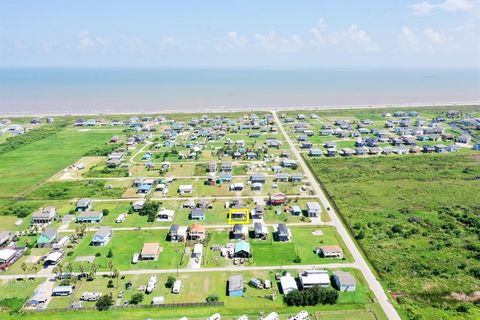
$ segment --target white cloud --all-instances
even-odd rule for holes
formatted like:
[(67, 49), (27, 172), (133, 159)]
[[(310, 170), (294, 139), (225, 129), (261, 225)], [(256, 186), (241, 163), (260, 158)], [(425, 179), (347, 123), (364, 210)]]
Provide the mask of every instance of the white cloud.
[(448, 40), (447, 36), (446, 35), (435, 30), (431, 28), (426, 28), (423, 33), (425, 37), (431, 44), (436, 45), (444, 45)]
[(398, 38), (400, 42), (402, 49), (409, 50), (414, 50), (418, 49), (419, 41), (419, 37), (414, 30), (406, 26), (405, 26), (403, 27), (402, 27), (399, 35)]
[(469, 11), (474, 8), (475, 4), (479, 4), (477, 0), (447, 0), (440, 3), (431, 3), (427, 1), (420, 2), (409, 6), (413, 15), (421, 15), (419, 16), (430, 14), (434, 10), (438, 9), (443, 10), (450, 12)]
[(255, 36), (256, 43), (263, 48), (267, 50), (279, 51), (284, 52), (288, 52), (295, 51), (303, 45), (303, 41), (300, 35), (296, 34), (289, 36), (282, 36), (275, 31), (270, 31), (269, 33), (263, 34), (257, 33)]
[(247, 45), (249, 41), (247, 36), (238, 33), (234, 31), (229, 31), (231, 32), (228, 32), (223, 36), (219, 39), (216, 40), (214, 45), (215, 49), (219, 51), (223, 51), (235, 49), (239, 49), (243, 48)]
[(78, 34), (78, 41), (77, 48), (81, 50), (89, 50), (97, 48), (105, 49), (107, 45), (107, 41), (104, 39), (100, 37), (96, 37), (91, 35), (88, 31), (80, 31)]
[(355, 24), (350, 25), (347, 29), (335, 31), (329, 31), (324, 19), (322, 18), (317, 25), (311, 28), (310, 31), (313, 37), (312, 43), (317, 46), (328, 45), (333, 45), (342, 46), (350, 50), (355, 50), (359, 49), (369, 51), (375, 51), (380, 49), (374, 42), (368, 32), (362, 29)]
[(319, 23), (310, 30), (314, 37), (316, 41), (321, 42), (325, 40), (326, 35), (327, 31), (327, 27), (325, 23), (323, 18), (321, 19), (320, 19)]

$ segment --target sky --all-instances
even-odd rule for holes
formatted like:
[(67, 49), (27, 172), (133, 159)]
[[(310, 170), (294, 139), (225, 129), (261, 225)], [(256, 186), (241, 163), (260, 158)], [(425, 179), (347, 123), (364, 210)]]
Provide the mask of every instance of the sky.
[(267, 66), (290, 67), (333, 66), (421, 68), (426, 67), (459, 68), (480, 68), (480, 0), (361, 0), (325, 1), (317, 0), (201, 0), (150, 1), (146, 0), (0, 0), (0, 67), (49, 67), (148, 66), (189, 67), (193, 66), (224, 67)]

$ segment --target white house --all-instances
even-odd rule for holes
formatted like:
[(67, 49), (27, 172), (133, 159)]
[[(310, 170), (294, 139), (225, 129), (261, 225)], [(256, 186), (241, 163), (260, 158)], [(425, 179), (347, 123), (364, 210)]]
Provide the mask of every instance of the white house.
[(298, 290), (297, 284), (294, 277), (289, 273), (286, 273), (285, 275), (280, 278), (280, 281), (282, 289), (284, 294), (288, 294), (290, 292), (294, 290)]
[(112, 236), (112, 229), (109, 227), (101, 227), (94, 235), (91, 242), (93, 246), (105, 246), (111, 240)]

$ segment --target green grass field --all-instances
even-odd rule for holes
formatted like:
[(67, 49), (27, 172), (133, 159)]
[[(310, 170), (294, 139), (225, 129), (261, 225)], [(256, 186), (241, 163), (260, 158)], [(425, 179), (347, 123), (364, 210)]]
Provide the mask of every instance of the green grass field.
[[(317, 176), (325, 185), (342, 214), (347, 224), (357, 238), (382, 280), (387, 289), (406, 296), (399, 300), (399, 307), (405, 318), (437, 319), (441, 318), (456, 319), (476, 319), (480, 313), (480, 309), (471, 304), (448, 298), (452, 292), (462, 292), (468, 295), (480, 289), (479, 275), (480, 271), (479, 221), (480, 200), (478, 196), (480, 188), (480, 163), (477, 156), (447, 155), (423, 155), (419, 156), (395, 156), (364, 159), (329, 159), (309, 160), (310, 165)], [(456, 311), (458, 307), (465, 305), (469, 313)]]
[(111, 131), (80, 131), (71, 129), (67, 129), (51, 136), (24, 146), (10, 152), (0, 155), (0, 198), (5, 197), (13, 197), (37, 185), (57, 172), (71, 164), (81, 157), (89, 150), (106, 142), (109, 137), (115, 133)]

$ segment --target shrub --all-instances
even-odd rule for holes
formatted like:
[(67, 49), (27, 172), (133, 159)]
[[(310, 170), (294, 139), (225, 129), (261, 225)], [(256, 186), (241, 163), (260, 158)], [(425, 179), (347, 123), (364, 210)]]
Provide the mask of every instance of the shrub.
[(176, 278), (172, 276), (168, 276), (166, 284), (167, 289), (168, 288), (172, 288), (174, 284), (174, 283), (176, 280)]
[(142, 302), (144, 298), (144, 295), (141, 293), (136, 293), (131, 296), (130, 303), (136, 305)]
[(105, 311), (109, 309), (113, 304), (113, 300), (111, 296), (109, 295), (102, 295), (97, 301), (95, 305), (98, 311)]
[(210, 302), (215, 302), (219, 301), (219, 297), (215, 294), (210, 294), (206, 299), (207, 302), (212, 303)]

